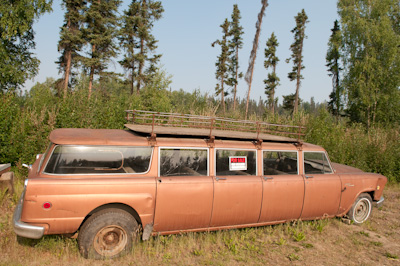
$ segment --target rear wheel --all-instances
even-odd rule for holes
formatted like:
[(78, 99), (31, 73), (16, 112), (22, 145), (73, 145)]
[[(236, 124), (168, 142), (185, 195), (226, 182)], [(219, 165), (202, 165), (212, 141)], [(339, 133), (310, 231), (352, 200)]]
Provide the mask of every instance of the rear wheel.
[(138, 224), (134, 217), (124, 210), (112, 208), (113, 209), (107, 209), (97, 212), (87, 219), (81, 228), (78, 237), (79, 250), (83, 257), (88, 258), (101, 259), (118, 257), (124, 255), (132, 249), (133, 242), (136, 238), (138, 231)]
[(356, 224), (361, 224), (366, 221), (369, 217), (371, 213), (372, 209), (372, 200), (371, 196), (367, 193), (362, 193), (356, 200), (353, 204), (353, 205), (347, 214), (352, 221)]

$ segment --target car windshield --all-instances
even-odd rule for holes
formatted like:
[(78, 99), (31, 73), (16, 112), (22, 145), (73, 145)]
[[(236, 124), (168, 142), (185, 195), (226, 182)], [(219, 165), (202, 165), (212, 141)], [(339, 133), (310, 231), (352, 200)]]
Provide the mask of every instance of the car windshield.
[(305, 174), (323, 174), (332, 173), (332, 170), (330, 166), (326, 156), (324, 152), (304, 152), (304, 168)]

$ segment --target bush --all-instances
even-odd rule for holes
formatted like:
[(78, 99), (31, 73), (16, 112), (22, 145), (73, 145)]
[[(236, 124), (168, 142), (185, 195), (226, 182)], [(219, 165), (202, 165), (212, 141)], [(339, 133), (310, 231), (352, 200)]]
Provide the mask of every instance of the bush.
[[(117, 90), (105, 89), (94, 91), (92, 97), (88, 99), (87, 91), (83, 85), (84, 80), (77, 84), (76, 89), (65, 99), (58, 97), (54, 88), (54, 81), (49, 79), (42, 84), (38, 83), (26, 95), (17, 95), (13, 93), (2, 94), (0, 101), (0, 158), (2, 163), (13, 163), (14, 165), (18, 162), (31, 163), (35, 160), (35, 154), (43, 152), (48, 142), (49, 133), (55, 128), (111, 128), (120, 129), (124, 127), (125, 119), (125, 110), (139, 109), (164, 112), (189, 113), (203, 115), (218, 115), (218, 102), (196, 90), (192, 94), (182, 90), (170, 92), (165, 88), (170, 82), (164, 82), (162, 76), (156, 76), (149, 86), (143, 89), (140, 95), (129, 95), (129, 89), (122, 90), (120, 83)], [(345, 119), (338, 122), (324, 108), (320, 108), (318, 112), (311, 114), (300, 113), (293, 118), (276, 114), (272, 116), (265, 113), (264, 120), (273, 123), (296, 125), (301, 124), (307, 127), (304, 141), (322, 146), (327, 150), (332, 161), (349, 165), (359, 168), (365, 171), (380, 173), (388, 177), (391, 182), (400, 182), (400, 144), (399, 129), (379, 127), (371, 129), (367, 133), (365, 128), (359, 124), (347, 124)], [(243, 120), (240, 104), (236, 112), (229, 111), (225, 116)], [(261, 120), (254, 113), (250, 119)]]

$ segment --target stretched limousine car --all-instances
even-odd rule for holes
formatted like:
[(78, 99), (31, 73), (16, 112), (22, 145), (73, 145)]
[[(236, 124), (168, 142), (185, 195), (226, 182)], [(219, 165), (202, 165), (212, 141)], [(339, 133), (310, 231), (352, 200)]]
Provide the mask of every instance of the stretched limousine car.
[[(283, 137), (268, 137), (257, 132), (257, 142), (247, 139), (246, 133), (240, 133), (240, 138), (218, 137), (218, 129), (210, 138), (181, 136), (186, 129), (170, 128), (176, 135), (155, 136), (156, 125), (149, 127), (152, 135), (148, 136), (129, 130), (85, 129), (57, 129), (50, 133), (50, 144), (46, 152), (39, 156), (31, 167), (18, 205), (15, 210), (13, 221), (16, 234), (23, 237), (37, 239), (49, 234), (73, 234), (78, 232), (78, 242), (81, 254), (87, 258), (109, 258), (119, 256), (131, 250), (134, 240), (140, 233), (144, 241), (154, 234), (170, 234), (188, 231), (205, 231), (275, 224), (298, 219), (306, 220), (347, 215), (356, 224), (363, 223), (370, 215), (374, 203), (380, 205), (383, 201), (382, 192), (387, 180), (384, 176), (365, 172), (349, 166), (331, 163), (325, 150), (318, 146)], [(196, 132), (202, 136), (202, 128)]]

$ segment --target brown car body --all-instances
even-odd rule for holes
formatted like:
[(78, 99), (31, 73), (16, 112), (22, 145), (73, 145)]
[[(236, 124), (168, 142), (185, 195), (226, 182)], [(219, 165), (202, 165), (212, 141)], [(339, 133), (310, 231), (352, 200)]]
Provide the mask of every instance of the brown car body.
[[(14, 227), (17, 235), (30, 238), (37, 238), (51, 234), (72, 234), (78, 232), (86, 220), (95, 213), (108, 208), (120, 208), (130, 213), (144, 230), (143, 238), (147, 239), (151, 234), (168, 234), (189, 231), (203, 231), (258, 226), (280, 223), (297, 219), (306, 220), (346, 215), (358, 197), (363, 193), (368, 193), (374, 202), (383, 203), (382, 192), (387, 180), (383, 175), (367, 173), (352, 167), (328, 162), (333, 171), (326, 174), (306, 175), (304, 167), (304, 153), (311, 152), (327, 153), (322, 147), (306, 143), (268, 142), (257, 143), (249, 140), (214, 139), (213, 143), (201, 138), (173, 137), (157, 137), (156, 140), (125, 130), (69, 129), (56, 129), (50, 135), (51, 143), (47, 152), (39, 157), (31, 167), (20, 202), (14, 214)], [(151, 147), (152, 151), (149, 168), (145, 173), (86, 174), (48, 174), (44, 170), (54, 148), (61, 145), (144, 147)], [(166, 176), (160, 175), (160, 152), (162, 148), (169, 149), (190, 148), (207, 150), (207, 175)], [(226, 175), (220, 178), (216, 173), (216, 152), (220, 149), (248, 150), (256, 152), (256, 171), (254, 175)], [(284, 151), (297, 153), (297, 174), (265, 175), (263, 171), (263, 151)]]

